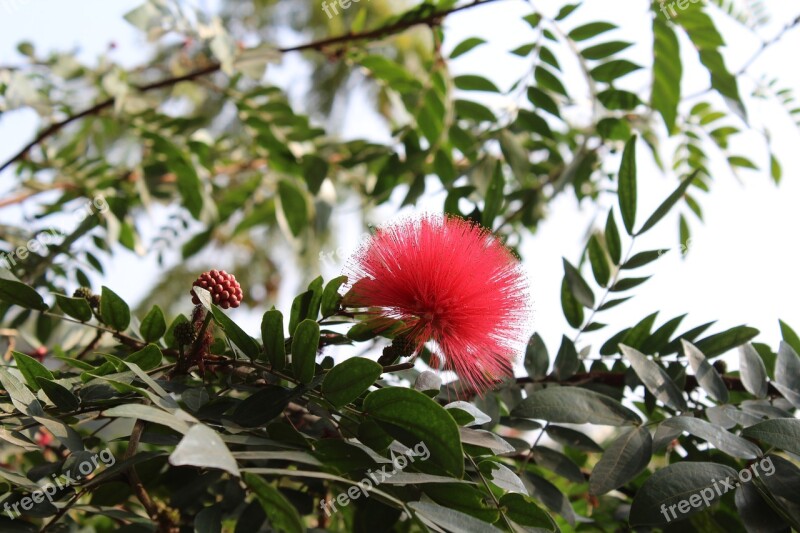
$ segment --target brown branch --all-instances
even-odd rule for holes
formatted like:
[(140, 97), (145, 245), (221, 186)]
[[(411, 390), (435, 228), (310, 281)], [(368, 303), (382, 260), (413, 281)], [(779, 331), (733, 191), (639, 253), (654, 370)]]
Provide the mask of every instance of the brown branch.
[[(373, 39), (378, 39), (401, 32), (417, 25), (425, 25), (434, 26), (440, 24), (441, 19), (451, 14), (478, 6), (495, 2), (500, 0), (475, 0), (468, 4), (438, 12), (420, 18), (407, 20), (402, 19), (392, 24), (379, 28), (359, 33), (349, 33), (314, 41), (300, 45), (277, 49), (282, 53), (287, 53), (311, 50), (320, 51), (333, 45)], [(37, 135), (34, 139), (8, 160), (0, 166), (0, 173), (15, 163), (25, 158), (30, 151), (45, 140), (59, 132), (69, 124), (86, 117), (98, 114), (114, 105), (116, 98), (110, 97), (74, 115), (71, 115), (60, 121), (52, 124)], [(168, 78), (148, 84), (134, 86), (140, 93), (170, 87), (180, 82), (193, 80), (216, 72), (221, 69), (221, 63), (214, 62), (180, 76)]]

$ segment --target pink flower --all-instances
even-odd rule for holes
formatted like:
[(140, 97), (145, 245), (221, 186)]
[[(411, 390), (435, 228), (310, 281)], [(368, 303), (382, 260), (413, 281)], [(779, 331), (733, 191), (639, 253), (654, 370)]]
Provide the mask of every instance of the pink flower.
[(460, 218), (435, 215), (425, 215), (419, 218), (406, 219), (379, 229), (357, 253), (347, 268), (351, 290), (345, 302), (348, 306), (369, 308), (371, 313), (404, 321), (406, 328), (402, 333), (420, 350), (427, 341), (434, 341), (433, 353), (442, 358), (444, 370), (452, 370), (470, 387), (481, 395), (500, 378), (511, 375), (516, 352), (526, 339), (530, 314), (528, 286), (519, 261), (491, 232)]

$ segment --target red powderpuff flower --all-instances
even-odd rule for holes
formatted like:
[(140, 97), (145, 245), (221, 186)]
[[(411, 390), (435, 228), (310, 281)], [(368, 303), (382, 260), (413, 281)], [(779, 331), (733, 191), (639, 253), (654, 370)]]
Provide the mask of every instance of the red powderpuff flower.
[(511, 375), (515, 354), (526, 338), (530, 313), (528, 284), (519, 262), (511, 252), (487, 230), (460, 218), (425, 215), (420, 218), (405, 219), (380, 229), (358, 251), (347, 268), (351, 289), (345, 303), (350, 306), (371, 308), (371, 313), (403, 321), (407, 325), (403, 335), (414, 343), (418, 351), (428, 341), (434, 341), (438, 349), (433, 352), (443, 359), (443, 369), (453, 371), (479, 394), (490, 388), (499, 378)]

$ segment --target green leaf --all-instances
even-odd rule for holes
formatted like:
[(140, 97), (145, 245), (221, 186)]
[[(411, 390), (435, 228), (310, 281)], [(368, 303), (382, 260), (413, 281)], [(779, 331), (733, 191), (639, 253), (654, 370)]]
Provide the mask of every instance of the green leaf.
[[(694, 514), (706, 511), (707, 507), (720, 498), (719, 494), (714, 490), (714, 480), (723, 480), (737, 477), (737, 471), (728, 466), (714, 463), (695, 461), (686, 461), (672, 464), (657, 471), (645, 481), (633, 499), (629, 521), (632, 526), (646, 526), (665, 525), (677, 517), (686, 518)], [(662, 511), (663, 508), (675, 507), (683, 502), (688, 504), (687, 495), (706, 495), (700, 507), (688, 506), (687, 512), (673, 516)]]
[(383, 371), (382, 366), (371, 360), (359, 357), (354, 357), (334, 366), (327, 374), (322, 384), (322, 392), (326, 399), (336, 407), (344, 406), (357, 398), (372, 385), (380, 376)]
[(534, 391), (518, 405), (511, 413), (513, 417), (536, 419), (559, 423), (608, 425), (619, 426), (639, 424), (641, 421), (638, 415), (612, 398), (590, 390), (576, 387), (558, 386)]
[(594, 308), (594, 295), (588, 284), (583, 278), (578, 270), (565, 259), (562, 259), (565, 272), (565, 279), (570, 291), (578, 302), (588, 308)]
[(31, 287), (21, 282), (0, 277), (0, 300), (23, 308), (44, 311), (48, 309), (48, 307), (38, 292)]
[(535, 379), (540, 379), (546, 376), (549, 365), (549, 355), (543, 340), (538, 333), (534, 333), (529, 340), (526, 349), (524, 361), (524, 366), (529, 376)]
[(652, 455), (652, 448), (653, 442), (649, 430), (645, 427), (640, 426), (629, 430), (621, 435), (608, 447), (592, 470), (589, 489), (591, 494), (600, 495), (620, 487), (626, 484), (635, 478), (646, 469)]
[(339, 293), (339, 289), (347, 280), (347, 276), (339, 276), (329, 281), (323, 290), (321, 302), (321, 314), (324, 319), (335, 314), (339, 309), (342, 297)]
[(430, 461), (446, 473), (460, 479), (464, 473), (463, 453), (458, 426), (450, 413), (423, 393), (410, 389), (391, 387), (377, 390), (370, 393), (363, 402), (363, 410), (369, 417), (381, 422), (386, 430), (403, 444), (412, 448), (421, 442), (427, 447), (430, 453)]
[(746, 428), (742, 432), (743, 437), (751, 438), (768, 445), (796, 454), (800, 454), (800, 419), (790, 418), (777, 418), (763, 421)]
[(642, 267), (659, 258), (670, 250), (665, 249), (660, 250), (652, 250), (638, 253), (625, 262), (620, 268), (623, 269), (634, 269)]
[(566, 278), (562, 279), (561, 292), (561, 302), (563, 311), (569, 325), (574, 328), (580, 327), (583, 321), (584, 316), (583, 312), (583, 308), (570, 290)]
[(489, 182), (485, 196), (484, 208), (482, 220), (482, 225), (489, 229), (493, 229), (494, 221), (501, 209), (504, 197), (504, 193), (505, 179), (502, 172), (499, 160), (495, 166), (492, 178)]
[(583, 433), (572, 429), (551, 424), (546, 427), (547, 435), (556, 442), (562, 445), (582, 451), (592, 453), (602, 453), (603, 449), (589, 437)]
[(266, 357), (273, 369), (280, 371), (286, 366), (286, 357), (284, 333), (283, 316), (281, 312), (273, 307), (263, 315), (261, 326), (262, 338)]
[(476, 122), (495, 122), (496, 118), (493, 112), (488, 108), (482, 104), (472, 101), (459, 99), (455, 101), (454, 106), (457, 116), (461, 118), (474, 120)]
[(124, 331), (129, 326), (131, 318), (129, 306), (118, 295), (108, 288), (103, 285), (102, 289), (100, 305), (100, 313), (104, 322), (116, 331)]
[(738, 459), (755, 459), (762, 455), (759, 447), (749, 441), (742, 438), (702, 419), (685, 416), (676, 416), (663, 421), (662, 425), (685, 431), (706, 441), (724, 453)]
[(559, 78), (548, 69), (542, 66), (537, 66), (534, 72), (534, 77), (536, 82), (539, 87), (560, 94), (564, 96), (568, 96), (566, 89)]
[(456, 88), (467, 91), (482, 91), (499, 93), (500, 91), (498, 87), (491, 81), (481, 76), (473, 75), (461, 75), (453, 78), (453, 82)]
[(222, 328), (225, 332), (227, 336), (234, 344), (240, 348), (245, 355), (251, 359), (257, 359), (261, 352), (261, 349), (256, 341), (222, 311), (217, 307), (213, 305), (212, 312), (214, 319)]
[(768, 389), (767, 380), (767, 370), (761, 357), (751, 343), (739, 347), (739, 371), (742, 377), (742, 384), (747, 391), (757, 398), (766, 398)]
[(593, 68), (590, 72), (591, 77), (597, 82), (610, 83), (614, 82), (615, 80), (642, 68), (642, 67), (624, 59), (612, 60)]
[(37, 376), (36, 380), (38, 385), (45, 394), (56, 406), (61, 412), (71, 412), (77, 410), (79, 406), (79, 400), (70, 390), (50, 379), (45, 378), (41, 376)]
[(589, 239), (588, 248), (588, 254), (594, 278), (601, 287), (606, 287), (610, 279), (611, 273), (610, 266), (606, 255), (597, 237), (593, 235)]
[(132, 354), (125, 359), (125, 362), (135, 364), (145, 371), (153, 369), (159, 366), (162, 361), (163, 355), (160, 349), (155, 344), (149, 344), (142, 349)]
[(292, 182), (283, 178), (278, 184), (278, 195), (280, 202), (280, 208), (288, 224), (290, 231), (295, 237), (299, 236), (308, 223), (308, 209), (305, 194)]
[(143, 338), (147, 342), (153, 342), (157, 341), (166, 333), (167, 327), (165, 317), (163, 312), (159, 306), (155, 305), (148, 313), (143, 320), (140, 327), (140, 332)]
[(505, 515), (513, 521), (518, 524), (539, 530), (554, 531), (559, 531), (556, 524), (547, 512), (537, 505), (537, 501), (529, 496), (517, 493), (506, 493), (499, 501), (500, 505), (504, 508)]
[(582, 51), (581, 54), (584, 58), (591, 60), (597, 60), (604, 59), (628, 48), (633, 45), (633, 43), (620, 41), (610, 41), (610, 42), (598, 44), (587, 48)]
[(642, 103), (638, 96), (634, 93), (628, 91), (613, 89), (607, 89), (597, 94), (598, 99), (608, 110), (632, 110)]
[(502, 531), (493, 525), (465, 513), (458, 511), (433, 503), (421, 501), (408, 503), (408, 505), (415, 513), (419, 517), (424, 518), (423, 522), (432, 523), (436, 525), (438, 531), (456, 531), (460, 533), (498, 533)]
[(311, 316), (316, 296), (314, 290), (307, 290), (294, 298), (290, 312), (289, 323), (289, 334), (293, 335), (298, 324), (304, 319), (316, 319), (316, 315), (312, 318)]
[(719, 49), (725, 45), (724, 41), (709, 15), (697, 6), (692, 8), (680, 11), (674, 21), (683, 27), (690, 39), (698, 50), (701, 63), (705, 66), (711, 77), (711, 87), (724, 97), (734, 111), (746, 122), (746, 112), (740, 96), (736, 76), (729, 72)]
[(605, 240), (608, 251), (614, 265), (619, 265), (622, 253), (620, 236), (613, 213), (613, 210), (610, 210), (607, 219), (605, 229)]
[(795, 351), (795, 352), (800, 353), (800, 338), (794, 330), (787, 324), (781, 320), (779, 320), (780, 329), (781, 331), (782, 339), (790, 345)]
[(73, 298), (58, 294), (54, 294), (59, 307), (63, 310), (65, 314), (82, 322), (88, 322), (93, 316), (91, 308), (85, 298)]
[(621, 292), (629, 290), (643, 283), (651, 277), (649, 276), (645, 277), (631, 278), (619, 279), (610, 289), (611, 292)]
[(53, 374), (43, 365), (33, 358), (25, 354), (13, 350), (12, 354), (18, 369), (29, 386), (35, 391), (39, 391), (39, 385), (36, 378), (39, 377), (50, 380), (54, 379)]
[(628, 346), (620, 344), (620, 349), (644, 385), (655, 397), (666, 405), (678, 411), (684, 411), (686, 408), (686, 403), (682, 393), (675, 384), (663, 368), (649, 359), (643, 354), (637, 350)]
[(635, 235), (633, 230), (635, 223), (637, 204), (637, 182), (636, 147), (637, 136), (634, 134), (626, 144), (622, 157), (618, 181), (618, 189), (619, 205), (625, 227), (629, 235)]
[(169, 457), (169, 463), (176, 466), (194, 466), (202, 468), (212, 468), (226, 471), (237, 477), (241, 477), (236, 461), (220, 436), (215, 430), (203, 424), (198, 423), (192, 426), (183, 437)]
[(744, 326), (738, 326), (710, 336), (694, 343), (709, 359), (718, 356), (751, 340), (757, 336), (760, 332), (755, 328)]
[(257, 497), (263, 509), (266, 514), (270, 524), (276, 531), (288, 533), (301, 533), (306, 530), (300, 517), (295, 507), (285, 498), (281, 492), (268, 483), (260, 476), (248, 472), (244, 474), (244, 481)]
[(563, 6), (559, 11), (554, 20), (559, 21), (566, 19), (569, 15), (573, 13), (582, 3), (578, 2), (577, 3), (569, 4)]
[(607, 22), (593, 22), (577, 27), (569, 32), (568, 36), (575, 41), (581, 41), (586, 40), (606, 32), (616, 29), (617, 25)]
[(292, 390), (277, 386), (267, 386), (250, 395), (237, 405), (230, 418), (241, 427), (252, 428), (264, 426), (280, 415), (293, 398), (303, 393), (306, 389), (302, 386)]
[(468, 52), (474, 48), (481, 45), (487, 43), (484, 39), (475, 37), (471, 37), (466, 39), (457, 45), (453, 50), (450, 55), (450, 59), (454, 59)]
[(306, 384), (310, 383), (314, 376), (316, 355), (318, 349), (320, 336), (320, 329), (319, 325), (315, 320), (304, 319), (297, 327), (292, 339), (292, 366), (294, 375), (301, 383)]
[(687, 189), (698, 175), (700, 171), (699, 168), (683, 180), (677, 188), (656, 210), (648, 219), (640, 230), (636, 234), (637, 236), (643, 234), (658, 223), (672, 208), (684, 195)]
[(653, 24), (654, 43), (653, 47), (654, 59), (652, 88), (650, 103), (651, 107), (659, 112), (662, 116), (669, 134), (674, 131), (681, 91), (682, 65), (678, 38), (670, 25), (659, 16), (654, 16)]
[(693, 371), (700, 385), (716, 402), (724, 404), (728, 402), (728, 390), (723, 380), (717, 371), (707, 360), (704, 354), (692, 344), (685, 340), (681, 340), (684, 352), (688, 358)]
[[(125, 404), (112, 407), (103, 411), (102, 416), (109, 418), (130, 418), (139, 419), (162, 425), (184, 434), (188, 432), (190, 428), (189, 424), (184, 420), (175, 415), (153, 406), (136, 404)], [(187, 417), (187, 412), (182, 414)]]
[(573, 376), (581, 367), (581, 363), (575, 346), (571, 340), (563, 334), (562, 339), (554, 364), (554, 372), (559, 381), (565, 380)]

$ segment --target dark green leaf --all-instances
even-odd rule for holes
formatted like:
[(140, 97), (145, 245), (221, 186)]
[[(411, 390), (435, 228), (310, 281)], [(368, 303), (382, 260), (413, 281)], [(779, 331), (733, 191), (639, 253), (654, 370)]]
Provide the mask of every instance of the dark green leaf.
[(461, 75), (453, 78), (454, 85), (459, 89), (469, 91), (482, 91), (499, 93), (500, 91), (494, 83), (484, 77), (475, 75)]
[(699, 170), (695, 170), (692, 174), (685, 178), (677, 188), (656, 210), (648, 219), (643, 226), (636, 234), (641, 235), (657, 224), (672, 208), (683, 196), (688, 188), (700, 172)]
[(310, 383), (314, 375), (316, 355), (319, 346), (320, 332), (319, 324), (315, 321), (310, 319), (304, 319), (297, 327), (292, 340), (292, 366), (295, 377), (302, 383), (306, 384)]
[(616, 25), (606, 22), (593, 22), (577, 27), (569, 32), (568, 36), (575, 41), (583, 41), (617, 28)]
[(741, 432), (743, 437), (751, 438), (783, 450), (796, 454), (800, 454), (800, 419), (790, 418), (777, 418), (763, 421), (746, 428)]
[[(714, 480), (723, 480), (736, 477), (737, 472), (729, 466), (706, 462), (686, 461), (672, 464), (657, 471), (645, 481), (634, 497), (630, 513), (630, 523), (634, 526), (664, 525), (678, 517), (686, 518), (694, 514), (706, 511), (708, 505), (719, 499), (719, 493), (714, 490)], [(682, 502), (688, 503), (687, 495), (708, 495), (700, 507), (688, 506), (687, 512), (673, 516), (663, 511), (664, 508), (675, 507)]]
[(47, 379), (41, 376), (37, 376), (36, 380), (39, 387), (43, 390), (46, 395), (58, 408), (61, 412), (69, 412), (77, 410), (79, 406), (79, 400), (70, 390), (50, 379)]
[(129, 307), (125, 301), (121, 299), (118, 295), (103, 285), (102, 290), (100, 306), (100, 313), (104, 322), (116, 331), (124, 331), (129, 326), (131, 317)]
[(588, 254), (594, 277), (598, 284), (605, 288), (611, 276), (610, 266), (606, 255), (597, 237), (592, 234), (588, 244)]
[(471, 37), (466, 39), (457, 45), (453, 50), (450, 55), (450, 59), (454, 59), (468, 52), (474, 48), (487, 42), (483, 39), (475, 37)]
[(396, 387), (380, 389), (370, 393), (364, 400), (363, 411), (370, 417), (386, 424), (390, 433), (408, 447), (413, 447), (421, 442), (425, 443), (430, 453), (430, 460), (445, 472), (460, 479), (464, 472), (463, 454), (458, 426), (450, 413), (429, 397), (415, 390)]
[(587, 48), (582, 51), (581, 54), (585, 58), (591, 60), (598, 60), (606, 58), (628, 48), (633, 45), (633, 43), (620, 41), (610, 41), (610, 42), (598, 44)]
[(285, 179), (278, 182), (278, 193), (281, 209), (291, 231), (295, 237), (299, 236), (307, 224), (308, 218), (308, 209), (305, 195), (294, 183)]
[(652, 453), (652, 438), (648, 429), (640, 426), (627, 431), (617, 438), (606, 450), (593, 469), (590, 479), (590, 493), (597, 495), (601, 495), (624, 485), (638, 476), (648, 466)]
[(140, 332), (146, 342), (153, 342), (157, 341), (165, 334), (167, 327), (165, 317), (161, 308), (156, 304), (148, 313), (143, 320), (140, 327)]
[(621, 269), (635, 269), (646, 265), (659, 258), (669, 250), (663, 249), (661, 250), (652, 250), (638, 253), (624, 263), (621, 267)]
[(753, 339), (760, 333), (757, 329), (745, 326), (738, 326), (710, 336), (695, 343), (698, 348), (709, 358), (716, 357)]
[[(676, 35), (671, 26), (659, 16), (654, 16), (653, 21), (654, 47), (653, 45), (654, 60), (652, 89), (650, 103), (653, 109), (657, 110), (663, 118), (668, 133), (672, 133), (675, 127), (681, 90), (682, 68), (679, 43)], [(640, 233), (647, 230), (643, 228)]]
[(578, 302), (588, 308), (593, 308), (594, 304), (594, 295), (588, 284), (583, 278), (578, 270), (565, 259), (562, 259), (565, 272), (565, 279), (570, 291)]
[(47, 310), (48, 308), (41, 296), (31, 287), (21, 282), (0, 277), (0, 300), (20, 307), (42, 311)]
[(149, 344), (142, 349), (132, 354), (125, 359), (126, 362), (138, 365), (142, 370), (147, 371), (158, 367), (162, 361), (163, 355), (160, 349), (155, 344)]
[(225, 332), (227, 336), (245, 355), (251, 359), (257, 359), (261, 351), (257, 342), (232, 320), (220, 309), (214, 306), (212, 312), (214, 319), (222, 328)]
[(322, 384), (322, 392), (327, 400), (337, 407), (345, 405), (356, 399), (374, 383), (381, 375), (383, 368), (377, 363), (371, 360), (359, 357), (354, 357), (334, 366), (327, 374)]
[(562, 281), (561, 292), (561, 303), (564, 314), (570, 326), (577, 328), (581, 326), (584, 317), (583, 312), (583, 308), (569, 289), (569, 288), (566, 278)]
[(339, 293), (339, 289), (347, 280), (347, 276), (340, 276), (330, 280), (326, 285), (322, 293), (321, 308), (321, 314), (324, 319), (335, 314), (339, 309), (342, 297)]
[(694, 418), (686, 416), (676, 416), (663, 421), (663, 425), (685, 431), (706, 441), (724, 453), (738, 459), (755, 459), (761, 455), (761, 449), (754, 444), (715, 425), (698, 418)]
[(609, 255), (614, 265), (619, 265), (622, 253), (620, 236), (613, 213), (613, 210), (609, 210), (605, 228), (605, 240)]
[(530, 377), (536, 379), (540, 379), (546, 376), (550, 361), (547, 349), (542, 339), (538, 333), (534, 333), (529, 340), (526, 348), (526, 352), (524, 360), (524, 366)]
[(764, 366), (764, 362), (752, 344), (748, 343), (739, 347), (739, 371), (742, 376), (742, 384), (751, 394), (757, 398), (767, 398), (767, 370)]
[(688, 341), (682, 340), (683, 351), (688, 358), (693, 371), (700, 385), (713, 399), (719, 403), (727, 403), (728, 399), (728, 392), (727, 387), (715, 368), (707, 361), (704, 354)]
[(91, 308), (85, 298), (73, 298), (58, 294), (54, 294), (59, 307), (69, 316), (74, 318), (82, 322), (88, 322), (93, 316)]
[(592, 69), (590, 73), (593, 79), (599, 82), (610, 83), (614, 82), (615, 80), (642, 68), (642, 67), (624, 59), (612, 60), (602, 64)]
[(664, 369), (637, 350), (625, 345), (621, 345), (620, 349), (644, 385), (655, 397), (666, 405), (678, 411), (684, 411), (686, 408), (686, 403), (682, 393), (671, 379)]
[(549, 531), (558, 531), (556, 524), (547, 512), (540, 508), (537, 504), (536, 500), (526, 495), (517, 493), (506, 493), (499, 501), (500, 505), (505, 509), (505, 515), (515, 523), (532, 528), (537, 528), (538, 531), (544, 530)]
[(618, 189), (619, 205), (625, 227), (629, 235), (633, 235), (637, 208), (637, 176), (636, 153), (636, 146), (637, 136), (634, 134), (626, 144), (622, 157), (618, 181)]
[(29, 386), (35, 391), (39, 390), (39, 385), (36, 378), (39, 377), (50, 380), (54, 379), (52, 373), (43, 365), (36, 360), (29, 356), (19, 352), (13, 351), (12, 354), (18, 369)]
[(563, 387), (559, 386), (534, 391), (517, 406), (512, 412), (511, 416), (543, 420), (550, 422), (580, 424), (591, 423), (589, 424), (620, 426), (641, 423), (640, 418), (633, 412), (615, 400), (605, 395), (589, 390), (576, 387)]
[(562, 340), (554, 364), (554, 372), (559, 381), (566, 380), (575, 374), (581, 368), (581, 363), (575, 346), (571, 340), (565, 336), (562, 336)]

